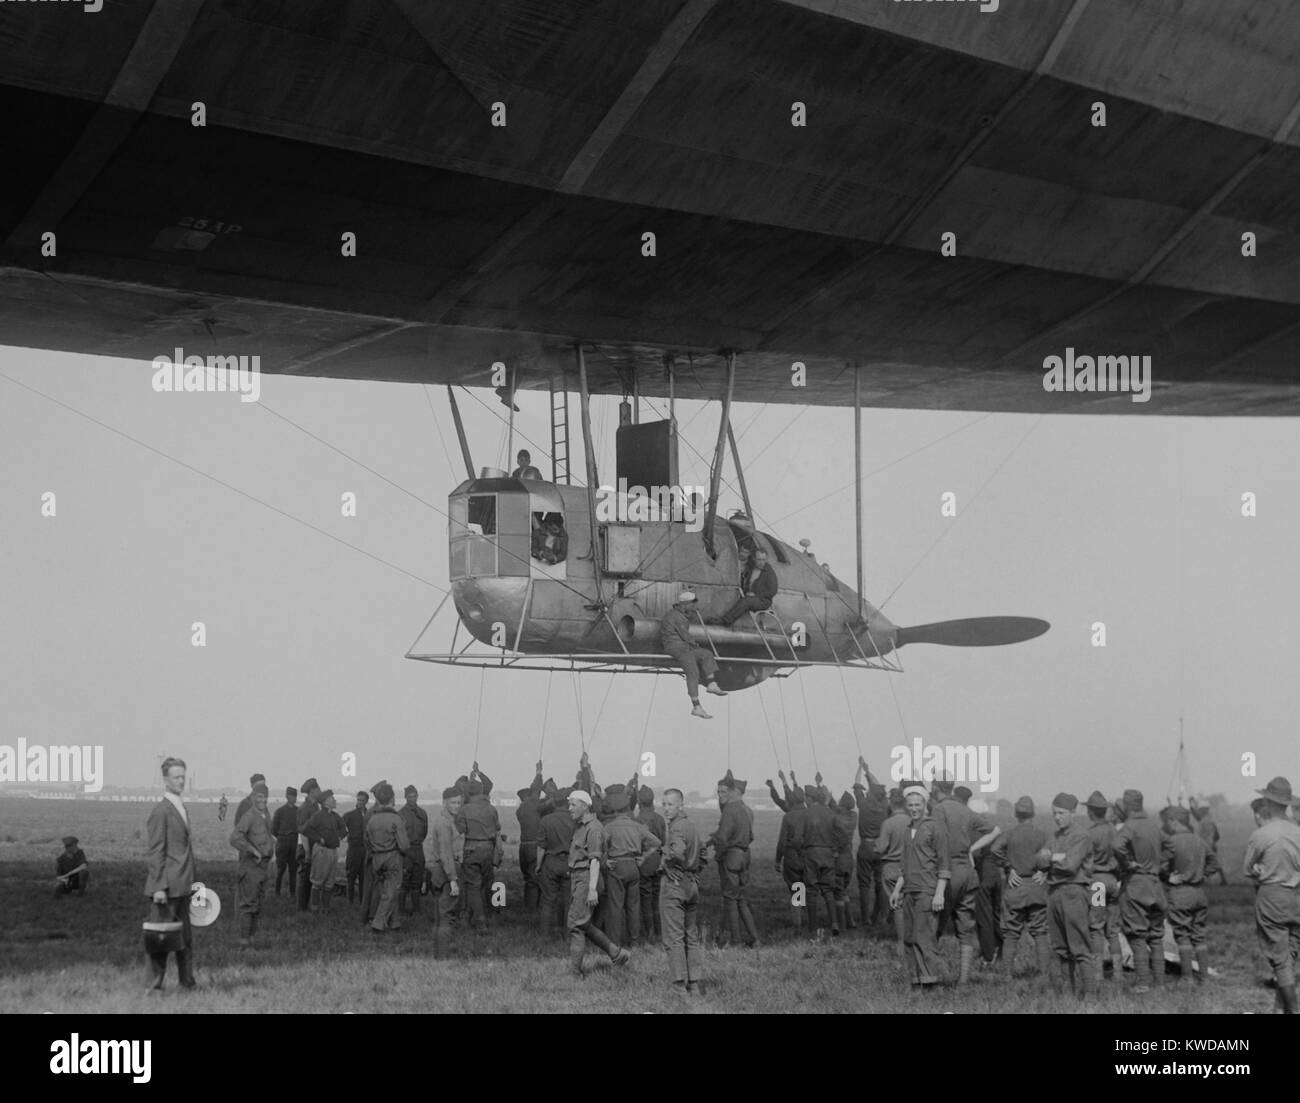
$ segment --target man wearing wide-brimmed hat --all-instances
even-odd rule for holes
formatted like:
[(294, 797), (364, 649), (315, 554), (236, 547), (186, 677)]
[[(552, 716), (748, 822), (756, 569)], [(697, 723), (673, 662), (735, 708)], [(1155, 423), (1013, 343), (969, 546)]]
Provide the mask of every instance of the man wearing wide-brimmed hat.
[(1262, 799), (1252, 803), (1258, 827), (1248, 841), (1244, 862), (1245, 874), (1258, 885), (1255, 904), (1256, 924), (1261, 949), (1271, 966), (1277, 986), (1277, 998), (1284, 1014), (1297, 1014), (1296, 966), (1300, 956), (1300, 827), (1287, 817), (1287, 809), (1293, 802), (1292, 786), (1287, 779), (1279, 776), (1271, 780), (1266, 788), (1257, 791)]
[(688, 695), (692, 703), (692, 715), (706, 719), (712, 718), (700, 704), (698, 692), (700, 681), (705, 682), (706, 692), (724, 697), (727, 693), (716, 685), (717, 664), (711, 650), (696, 645), (690, 634), (690, 621), (687, 615), (694, 616), (698, 622), (697, 597), (693, 591), (682, 591), (660, 623), (660, 647), (681, 666), (687, 681)]
[(1136, 993), (1145, 993), (1162, 982), (1164, 971), (1163, 938), (1167, 901), (1160, 879), (1162, 864), (1163, 835), (1157, 822), (1145, 813), (1143, 794), (1134, 788), (1125, 791), (1121, 802), (1125, 819), (1117, 830), (1115, 851), (1123, 880), (1120, 904), (1122, 929), (1134, 955)]

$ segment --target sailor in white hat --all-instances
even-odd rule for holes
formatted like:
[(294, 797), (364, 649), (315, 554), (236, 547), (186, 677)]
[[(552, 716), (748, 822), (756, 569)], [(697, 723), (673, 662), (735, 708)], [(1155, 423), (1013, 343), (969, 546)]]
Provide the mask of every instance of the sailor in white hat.
[(699, 620), (697, 596), (693, 591), (684, 590), (678, 596), (671, 609), (660, 621), (660, 647), (680, 665), (686, 677), (688, 694), (692, 704), (692, 715), (706, 720), (712, 717), (701, 707), (698, 694), (700, 682), (704, 683), (707, 692), (719, 696), (727, 695), (716, 683), (717, 663), (711, 651), (695, 644), (690, 634), (690, 615)]

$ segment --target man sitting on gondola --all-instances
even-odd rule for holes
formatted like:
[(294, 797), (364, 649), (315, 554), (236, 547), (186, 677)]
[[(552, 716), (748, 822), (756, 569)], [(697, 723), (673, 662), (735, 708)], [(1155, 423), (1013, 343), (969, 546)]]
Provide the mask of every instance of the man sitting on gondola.
[(742, 581), (743, 594), (727, 611), (721, 618), (710, 618), (708, 623), (729, 627), (738, 619), (747, 613), (769, 610), (779, 588), (775, 572), (767, 560), (767, 552), (759, 546), (755, 551)]

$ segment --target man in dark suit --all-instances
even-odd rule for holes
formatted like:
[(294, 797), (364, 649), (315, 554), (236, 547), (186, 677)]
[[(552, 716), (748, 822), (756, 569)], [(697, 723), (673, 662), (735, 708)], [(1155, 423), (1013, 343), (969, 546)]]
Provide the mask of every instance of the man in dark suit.
[[(167, 908), (183, 925), (183, 949), (175, 953), (181, 987), (191, 989), (196, 986), (192, 968), (192, 934), (189, 910), (191, 888), (197, 876), (187, 812), (182, 799), (186, 778), (186, 764), (182, 759), (169, 757), (161, 764), (165, 788), (163, 799), (151, 810), (147, 823), (147, 872), (144, 894), (156, 904)], [(162, 990), (168, 954), (150, 954), (152, 988)]]
[(756, 548), (751, 563), (742, 580), (743, 595), (715, 623), (729, 627), (737, 620), (749, 612), (763, 611), (771, 608), (772, 601), (778, 590), (778, 582), (775, 572), (767, 560), (767, 552), (761, 548)]

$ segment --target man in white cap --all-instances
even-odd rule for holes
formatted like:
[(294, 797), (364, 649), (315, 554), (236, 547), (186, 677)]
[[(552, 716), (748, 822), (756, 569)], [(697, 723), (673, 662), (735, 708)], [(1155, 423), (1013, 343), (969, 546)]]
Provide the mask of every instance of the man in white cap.
[(616, 945), (592, 923), (593, 913), (599, 901), (600, 870), (604, 844), (603, 828), (591, 810), (593, 799), (585, 790), (574, 790), (568, 797), (569, 812), (575, 824), (569, 852), (569, 865), (571, 893), (567, 922), (569, 935), (571, 972), (578, 977), (584, 976), (583, 963), (586, 942), (590, 941), (605, 953), (615, 965), (626, 965), (631, 956), (629, 951)]
[(680, 665), (686, 677), (688, 694), (692, 703), (692, 716), (708, 719), (712, 716), (701, 707), (699, 699), (699, 685), (702, 680), (708, 693), (724, 697), (727, 693), (716, 685), (717, 662), (710, 650), (696, 646), (690, 635), (689, 611), (694, 612), (698, 620), (697, 597), (692, 591), (682, 591), (670, 610), (660, 621), (660, 647)]
[(937, 936), (938, 918), (944, 907), (947, 883), (951, 876), (947, 842), (943, 826), (931, 817), (928, 810), (928, 794), (922, 785), (909, 785), (904, 790), (904, 800), (910, 823), (904, 840), (903, 869), (891, 895), (891, 909), (903, 908), (904, 924), (905, 958), (910, 981), (914, 989), (926, 990), (939, 983), (941, 970)]

